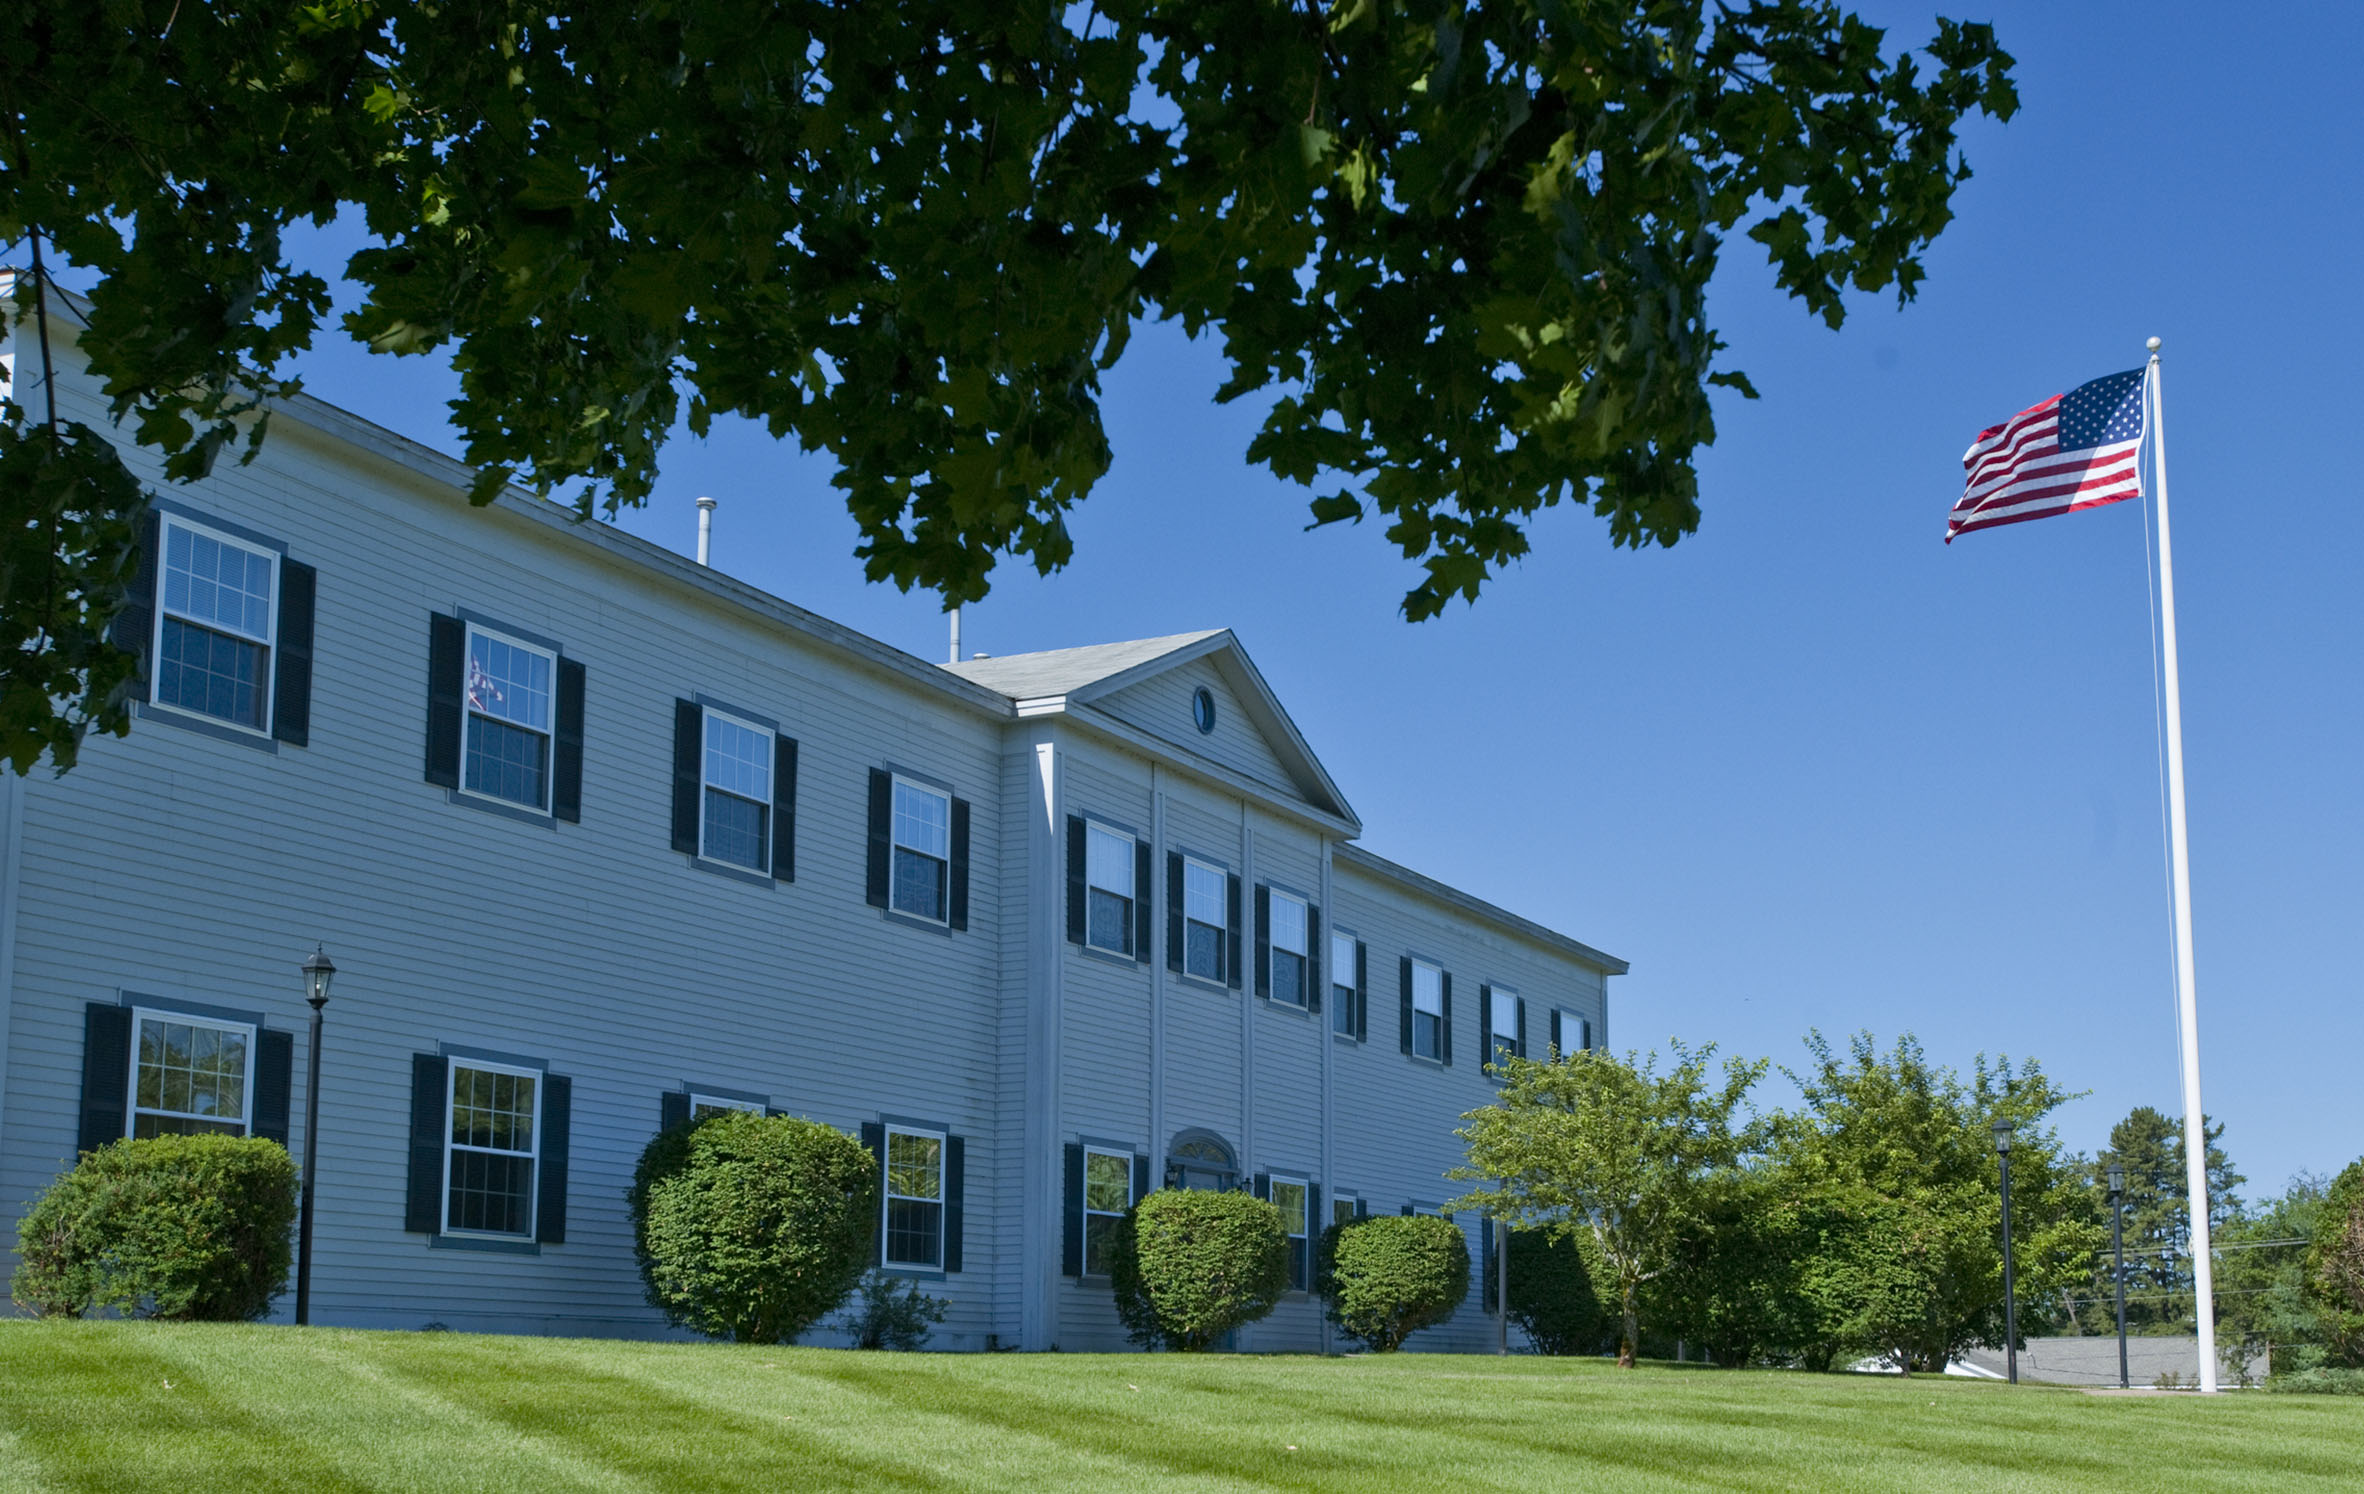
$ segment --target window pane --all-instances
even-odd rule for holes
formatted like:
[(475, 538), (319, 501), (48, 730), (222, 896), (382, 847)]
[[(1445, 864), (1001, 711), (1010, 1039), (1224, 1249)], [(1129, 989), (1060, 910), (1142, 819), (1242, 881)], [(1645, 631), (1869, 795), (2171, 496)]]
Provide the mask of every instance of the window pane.
[(1271, 995), (1275, 1001), (1302, 1006), (1306, 1001), (1306, 962), (1304, 956), (1274, 948), (1271, 957)]
[(1091, 887), (1108, 891), (1123, 899), (1132, 899), (1135, 865), (1134, 842), (1131, 837), (1114, 833), (1094, 825), (1089, 829), (1087, 839), (1087, 880)]
[(1185, 912), (1188, 919), (1208, 924), (1220, 929), (1228, 926), (1226, 875), (1193, 862), (1185, 862)]
[(532, 1158), (453, 1148), (449, 1156), (449, 1187), (447, 1229), (518, 1235), (529, 1234), (534, 1165)]
[(167, 616), (164, 621), (157, 658), (156, 701), (260, 730), (263, 724), (263, 646)]
[(891, 1264), (933, 1267), (939, 1265), (939, 1224), (942, 1205), (936, 1202), (890, 1199), (886, 1211), (885, 1260)]
[(1330, 971), (1333, 985), (1351, 989), (1355, 975), (1355, 942), (1352, 937), (1333, 933), (1330, 954)]
[(1088, 941), (1092, 946), (1121, 953), (1128, 953), (1132, 950), (1131, 934), (1134, 903), (1127, 898), (1094, 886), (1088, 894)]
[(1193, 919), (1187, 923), (1185, 946), (1185, 969), (1188, 974), (1216, 981), (1224, 980), (1221, 930)]
[(712, 787), (706, 789), (703, 827), (702, 854), (711, 859), (724, 861), (761, 871), (768, 870), (767, 835), (768, 806)]
[(470, 630), (466, 699), (471, 709), (538, 732), (549, 731), (552, 659), (542, 652)]
[(893, 810), (893, 836), (895, 844), (941, 860), (950, 855), (949, 797), (897, 781), (894, 787)]
[(887, 1168), (887, 1190), (890, 1195), (908, 1198), (933, 1200), (941, 1197), (942, 1138), (933, 1135), (891, 1131), (888, 1135)]
[(265, 556), (173, 524), (166, 550), (163, 594), (166, 611), (264, 642), (270, 637), (271, 561)]
[(709, 711), (705, 716), (705, 783), (747, 799), (768, 803), (773, 796), (771, 788), (772, 744), (770, 735)]
[(1307, 1234), (1307, 1188), (1303, 1183), (1287, 1182), (1275, 1179), (1271, 1184), (1272, 1201), (1281, 1213), (1285, 1233), (1295, 1237)]
[(1273, 893), (1270, 897), (1271, 944), (1275, 950), (1286, 950), (1302, 957), (1308, 950), (1306, 905), (1292, 898)]
[(152, 1121), (143, 1133), (135, 1116), (135, 1134), (178, 1134), (217, 1130), (237, 1133), (244, 1130), (249, 1035), (242, 1029), (228, 1029), (208, 1024), (162, 1020), (139, 1017), (138, 1066), (134, 1084), (135, 1111), (158, 1111), (188, 1123)]
[(1343, 1226), (1354, 1219), (1355, 1201), (1350, 1198), (1333, 1198), (1333, 1224)]
[(945, 918), (944, 895), (947, 863), (935, 857), (899, 847), (895, 850), (891, 904), (895, 910), (933, 920)]
[(1435, 968), (1416, 962), (1413, 967), (1413, 1002), (1415, 1011), (1442, 1017), (1441, 972)]
[(1355, 992), (1349, 986), (1334, 986), (1331, 1006), (1334, 1032), (1351, 1037), (1356, 1032)]
[(1087, 1210), (1100, 1213), (1123, 1213), (1131, 1206), (1132, 1162), (1130, 1156), (1093, 1151), (1087, 1152), (1084, 1205)]
[(1416, 1010), (1414, 1021), (1414, 1051), (1416, 1056), (1433, 1059), (1441, 1057), (1440, 1044), (1441, 1017)]
[(1110, 1244), (1121, 1221), (1121, 1215), (1101, 1214), (1088, 1214), (1084, 1222), (1084, 1252), (1083, 1273), (1089, 1276), (1106, 1276), (1109, 1270), (1108, 1259)]
[(538, 810), (543, 807), (548, 737), (482, 716), (471, 714), (467, 722), (464, 786), (470, 790)]
[(693, 1122), (703, 1121), (717, 1115), (741, 1112), (762, 1113), (763, 1107), (753, 1102), (692, 1095), (691, 1118)]
[(534, 1142), (534, 1106), (538, 1084), (534, 1077), (453, 1065), (453, 1099), (450, 1137), (455, 1146), (481, 1147), (514, 1152), (531, 1152)]
[(1518, 1019), (1518, 999), (1516, 993), (1499, 987), (1493, 990), (1491, 997), (1491, 1030), (1497, 1034), (1515, 1037)]

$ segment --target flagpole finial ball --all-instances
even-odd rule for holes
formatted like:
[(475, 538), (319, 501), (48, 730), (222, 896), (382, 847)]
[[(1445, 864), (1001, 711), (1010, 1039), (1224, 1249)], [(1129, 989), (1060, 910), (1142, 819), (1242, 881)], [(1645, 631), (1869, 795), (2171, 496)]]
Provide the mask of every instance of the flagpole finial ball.
[(2155, 335), (2147, 339), (2146, 346), (2151, 353), (2158, 353), (2163, 341)]

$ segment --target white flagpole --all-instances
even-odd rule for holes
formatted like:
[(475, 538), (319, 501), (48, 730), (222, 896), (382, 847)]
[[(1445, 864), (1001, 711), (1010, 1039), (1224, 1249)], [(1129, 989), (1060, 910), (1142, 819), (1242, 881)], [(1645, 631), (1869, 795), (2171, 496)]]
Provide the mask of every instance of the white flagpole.
[(2199, 1383), (2203, 1393), (2218, 1390), (2204, 1113), (2201, 1100), (2178, 659), (2164, 438), (2160, 338), (2148, 339), (2147, 393), (2155, 470), (2167, 761), (2179, 1027), (2191, 1248), (2193, 1256)]

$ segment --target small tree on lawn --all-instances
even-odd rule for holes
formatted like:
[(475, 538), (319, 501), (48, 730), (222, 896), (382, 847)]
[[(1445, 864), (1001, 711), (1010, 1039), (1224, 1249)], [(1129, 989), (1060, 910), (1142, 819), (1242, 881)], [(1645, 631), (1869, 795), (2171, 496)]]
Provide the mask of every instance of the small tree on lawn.
[(1111, 1234), (1108, 1270), (1118, 1313), (1133, 1340), (1147, 1347), (1204, 1352), (1234, 1329), (1267, 1316), (1290, 1285), (1289, 1244), (1276, 1206), (1245, 1193), (1166, 1189), (1150, 1193), (1130, 1210)]
[(1343, 1331), (1375, 1352), (1393, 1352), (1414, 1332), (1448, 1320), (1468, 1294), (1471, 1272), (1467, 1244), (1460, 1227), (1443, 1217), (1414, 1215), (1370, 1217), (1331, 1227), (1324, 1242), (1324, 1268), (1317, 1283), (1330, 1317)]
[(2364, 1367), (2364, 1159), (2345, 1167), (2326, 1191), (2306, 1258), (2305, 1273), (2308, 1293), (2320, 1311), (2328, 1363), (2338, 1367)]
[(1727, 1059), (1720, 1082), (1708, 1074), (1715, 1045), (1692, 1049), (1677, 1042), (1673, 1069), (1659, 1075), (1655, 1058), (1619, 1058), (1603, 1050), (1578, 1051), (1554, 1062), (1507, 1057), (1494, 1066), (1502, 1084), (1499, 1103), (1464, 1115), (1469, 1162), (1450, 1176), (1491, 1185), (1455, 1201), (1450, 1207), (1478, 1210), (1522, 1228), (1592, 1236), (1620, 1317), (1619, 1365), (1631, 1368), (1639, 1351), (1642, 1288), (1670, 1268), (1680, 1243), (1702, 1224), (1743, 1155), (1756, 1144), (1755, 1126), (1736, 1125), (1737, 1110), (1767, 1064)]

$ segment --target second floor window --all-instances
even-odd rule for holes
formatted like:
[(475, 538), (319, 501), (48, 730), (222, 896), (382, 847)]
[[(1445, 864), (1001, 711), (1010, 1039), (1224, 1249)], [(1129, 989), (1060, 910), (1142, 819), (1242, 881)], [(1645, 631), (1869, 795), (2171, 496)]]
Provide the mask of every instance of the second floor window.
[(1556, 1044), (1561, 1056), (1590, 1049), (1591, 1030), (1589, 1018), (1573, 1011), (1563, 1009), (1558, 1012), (1556, 1020), (1557, 1033)]
[(468, 791), (540, 811), (548, 810), (552, 733), (553, 679), (557, 660), (551, 652), (469, 624), (467, 632), (464, 698), (466, 710), (462, 786)]
[(247, 1134), (251, 1091), (250, 1079), (253, 1030), (247, 1026), (143, 1011), (136, 1014), (134, 1086), (130, 1135), (136, 1138), (205, 1133)]
[(1219, 984), (1226, 980), (1226, 948), (1228, 917), (1226, 873), (1193, 859), (1184, 861), (1184, 973)]
[(273, 638), (276, 555), (196, 527), (174, 516), (163, 517), (161, 568), (154, 677), (154, 702), (257, 731), (268, 730), (269, 667)]
[(1138, 903), (1135, 886), (1136, 859), (1134, 838), (1091, 823), (1087, 828), (1086, 872), (1088, 889), (1087, 942), (1092, 947), (1125, 955), (1133, 954)]
[(1411, 964), (1412, 1050), (1415, 1057), (1441, 1061), (1443, 1056), (1443, 1004), (1442, 971), (1437, 967), (1415, 959)]
[(938, 922), (946, 920), (951, 816), (949, 795), (897, 777), (893, 783), (891, 907), (897, 911)]
[(1515, 990), (1499, 985), (1491, 986), (1489, 1016), (1491, 1040), (1488, 1062), (1496, 1062), (1522, 1054), (1519, 1039), (1521, 1025), (1520, 1000)]
[(889, 1127), (885, 1131), (884, 1259), (885, 1264), (936, 1268), (942, 1265), (945, 1137), (937, 1133)]
[(772, 733), (709, 708), (703, 714), (703, 794), (700, 853), (707, 858), (767, 873), (771, 870), (770, 827), (774, 746)]
[(1304, 900), (1276, 889), (1269, 892), (1270, 930), (1270, 994), (1274, 1001), (1300, 1006), (1308, 1003), (1308, 956), (1310, 948), (1308, 907)]
[(1334, 1032), (1349, 1037), (1359, 1036), (1362, 1030), (1357, 1003), (1357, 975), (1356, 942), (1351, 935), (1334, 931), (1330, 938), (1330, 968), (1332, 1015)]

